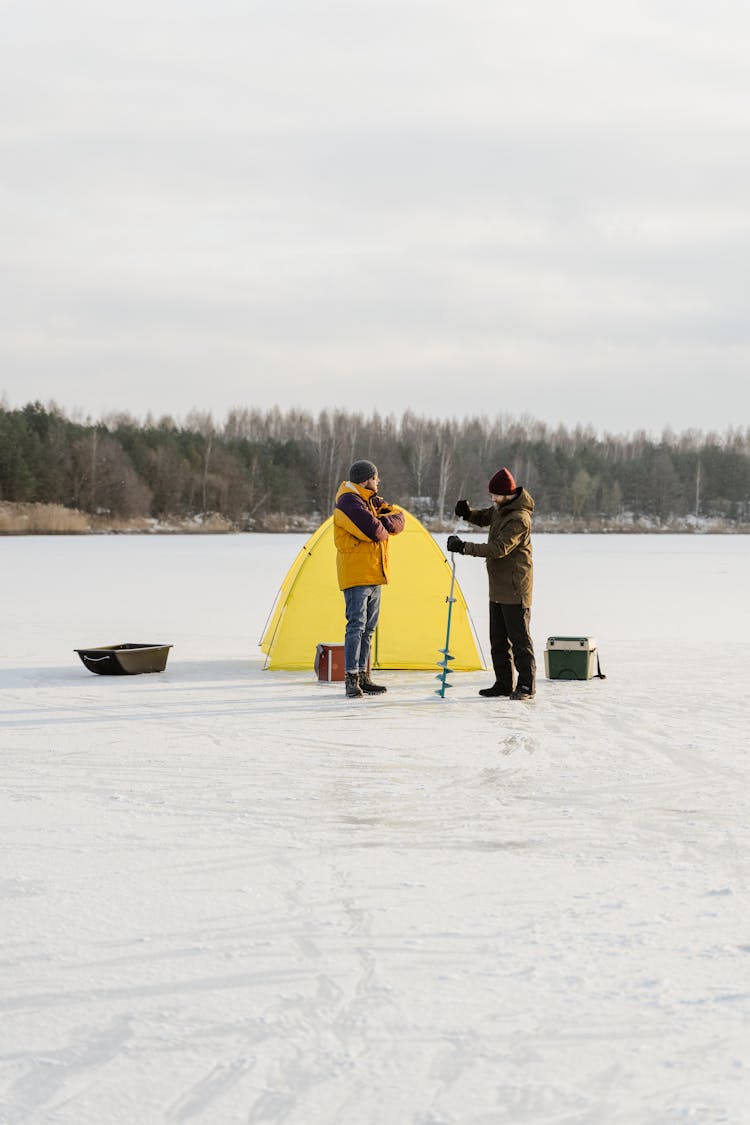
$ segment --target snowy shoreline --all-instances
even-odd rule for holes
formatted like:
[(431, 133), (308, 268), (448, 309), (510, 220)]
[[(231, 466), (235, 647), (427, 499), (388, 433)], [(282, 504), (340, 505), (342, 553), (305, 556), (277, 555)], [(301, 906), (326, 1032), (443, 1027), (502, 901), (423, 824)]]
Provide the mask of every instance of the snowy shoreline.
[[(308, 516), (279, 514), (271, 514), (260, 520), (247, 519), (242, 526), (214, 512), (186, 517), (154, 517), (114, 518), (105, 514), (91, 515), (85, 512), (56, 505), (34, 504), (18, 504), (0, 501), (0, 537), (34, 535), (119, 535), (312, 534), (325, 518), (318, 512)], [(617, 517), (578, 518), (536, 513), (534, 520), (534, 534), (679, 535), (689, 534), (750, 535), (750, 523), (713, 516), (672, 517), (668, 522), (627, 512)], [(414, 512), (433, 535), (451, 532), (457, 524), (466, 525), (453, 518), (445, 519)]]

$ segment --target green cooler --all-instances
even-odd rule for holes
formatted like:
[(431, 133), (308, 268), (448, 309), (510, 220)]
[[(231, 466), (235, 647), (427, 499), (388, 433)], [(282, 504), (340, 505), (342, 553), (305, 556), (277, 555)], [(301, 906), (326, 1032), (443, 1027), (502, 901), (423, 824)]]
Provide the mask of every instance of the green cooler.
[(596, 676), (597, 648), (595, 640), (590, 637), (577, 637), (558, 636), (548, 637), (545, 653), (545, 671), (548, 679), (587, 680)]

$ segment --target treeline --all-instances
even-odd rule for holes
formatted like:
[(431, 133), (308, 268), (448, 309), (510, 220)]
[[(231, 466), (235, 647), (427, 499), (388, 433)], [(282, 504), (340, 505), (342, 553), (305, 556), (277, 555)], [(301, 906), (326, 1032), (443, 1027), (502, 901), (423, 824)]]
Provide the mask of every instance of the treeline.
[(539, 515), (587, 521), (650, 520), (659, 525), (686, 518), (718, 518), (741, 525), (750, 517), (750, 427), (716, 434), (666, 432), (658, 440), (643, 433), (599, 436), (591, 427), (553, 428), (531, 419), (483, 418), (443, 421), (405, 413), (400, 417), (333, 411), (232, 410), (221, 424), (208, 413), (192, 412), (180, 425), (169, 417), (140, 421), (120, 413), (95, 422), (70, 418), (59, 407), (34, 402), (14, 411), (0, 407), (0, 501), (57, 504), (89, 513), (117, 517), (185, 517), (216, 512), (241, 529), (264, 529), (280, 514), (319, 518), (330, 513), (337, 488), (353, 459), (367, 457), (380, 466), (383, 494), (425, 518), (450, 519), (456, 498), (466, 496), (476, 504), (486, 501), (488, 477), (503, 464), (534, 494)]

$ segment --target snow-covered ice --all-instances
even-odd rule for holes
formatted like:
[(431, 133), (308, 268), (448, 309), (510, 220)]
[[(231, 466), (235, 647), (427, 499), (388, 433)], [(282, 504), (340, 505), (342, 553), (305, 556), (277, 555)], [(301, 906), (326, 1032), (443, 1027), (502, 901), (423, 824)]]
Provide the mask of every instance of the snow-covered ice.
[[(540, 667), (537, 699), (530, 705), (478, 698), (487, 673), (456, 674), (443, 701), (431, 673), (379, 672), (388, 696), (352, 702), (308, 673), (265, 672), (257, 643), (278, 587), (304, 536), (10, 538), (2, 541), (0, 978), (0, 1122), (69, 1125), (244, 1122), (320, 1125), (658, 1125), (750, 1122), (750, 771), (746, 750), (750, 688), (749, 538), (712, 536), (536, 536), (533, 629)], [(73, 648), (128, 641), (174, 644), (164, 674), (98, 678), (83, 668)], [(543, 677), (543, 648), (550, 633), (596, 636), (606, 681), (550, 682)], [(457, 572), (486, 653), (486, 577), (480, 559), (458, 558)]]

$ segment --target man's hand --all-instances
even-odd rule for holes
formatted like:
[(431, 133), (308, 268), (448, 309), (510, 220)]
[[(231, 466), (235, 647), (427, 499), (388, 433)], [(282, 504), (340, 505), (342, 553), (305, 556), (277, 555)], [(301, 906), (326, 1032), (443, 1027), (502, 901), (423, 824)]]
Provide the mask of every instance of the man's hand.
[(456, 503), (455, 510), (455, 515), (461, 518), (468, 519), (471, 509), (467, 499), (461, 499)]
[(450, 535), (447, 540), (447, 549), (450, 553), (454, 553), (464, 554), (465, 544), (457, 535)]

